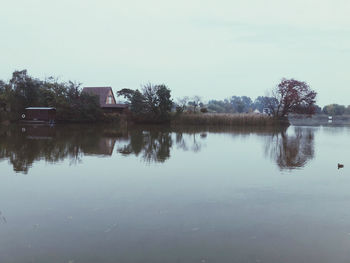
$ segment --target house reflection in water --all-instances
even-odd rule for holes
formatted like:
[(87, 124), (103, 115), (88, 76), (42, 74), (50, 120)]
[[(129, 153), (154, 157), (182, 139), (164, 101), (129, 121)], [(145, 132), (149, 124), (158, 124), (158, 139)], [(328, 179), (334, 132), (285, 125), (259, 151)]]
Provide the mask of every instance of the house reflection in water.
[(112, 156), (114, 148), (117, 138), (105, 137), (101, 137), (103, 138), (100, 138), (95, 146), (87, 149), (85, 149), (84, 153), (87, 155), (108, 156)]

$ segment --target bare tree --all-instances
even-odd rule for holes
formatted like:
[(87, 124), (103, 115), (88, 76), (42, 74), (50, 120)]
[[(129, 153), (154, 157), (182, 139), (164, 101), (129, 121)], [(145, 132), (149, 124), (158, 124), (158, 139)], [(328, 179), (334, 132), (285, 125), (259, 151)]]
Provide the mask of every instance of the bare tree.
[(188, 104), (192, 106), (193, 107), (193, 111), (196, 112), (196, 110), (199, 105), (201, 101), (201, 97), (197, 95), (196, 95), (194, 96), (193, 96), (191, 100)]
[(181, 112), (185, 111), (188, 103), (189, 101), (189, 97), (187, 96), (180, 98), (177, 99), (177, 103), (181, 110)]

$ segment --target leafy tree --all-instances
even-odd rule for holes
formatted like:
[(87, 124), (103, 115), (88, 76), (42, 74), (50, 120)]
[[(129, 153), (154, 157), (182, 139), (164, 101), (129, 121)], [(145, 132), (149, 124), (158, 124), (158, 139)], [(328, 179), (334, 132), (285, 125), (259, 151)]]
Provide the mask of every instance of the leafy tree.
[(314, 106), (315, 110), (315, 114), (322, 114), (322, 108), (319, 106), (315, 104)]
[(231, 100), (226, 99), (224, 100), (211, 100), (209, 101), (207, 106), (208, 110), (213, 112), (220, 113), (235, 113), (236, 111), (230, 101)]
[(75, 104), (75, 110), (77, 113), (77, 118), (81, 120), (98, 121), (102, 116), (102, 111), (100, 107), (99, 100), (96, 96), (92, 96), (88, 93), (81, 93), (77, 100)]
[(224, 101), (214, 100), (210, 100), (208, 103), (208, 110), (214, 112), (218, 113), (222, 113), (226, 112), (226, 107), (224, 106), (226, 106)]
[(233, 110), (234, 108), (234, 112), (243, 113), (243, 112), (247, 112), (251, 109), (252, 109), (252, 99), (246, 96), (232, 96), (230, 100), (230, 105), (231, 103)]
[(131, 100), (134, 95), (136, 91), (131, 89), (123, 88), (125, 89), (122, 89), (117, 92), (117, 96), (122, 96), (129, 101), (131, 101)]
[(157, 91), (159, 86), (153, 86), (153, 85), (149, 83), (150, 84), (145, 85), (142, 90), (143, 91), (143, 95), (145, 102), (144, 107), (144, 111), (149, 114), (151, 114), (158, 115), (160, 111), (159, 104), (159, 100), (160, 100), (157, 94)]
[(223, 100), (211, 100), (209, 101), (207, 106), (208, 110), (220, 113), (240, 113), (252, 111), (254, 109), (254, 105), (250, 97), (244, 96), (232, 96), (231, 98)]
[(242, 113), (244, 110), (244, 104), (240, 97), (238, 96), (232, 96), (230, 100), (230, 104), (231, 104), (235, 112)]
[(0, 110), (6, 111), (6, 86), (5, 82), (4, 82), (0, 80)]
[(146, 109), (145, 103), (145, 99), (141, 92), (138, 90), (136, 90), (131, 98), (130, 103), (131, 108), (130, 108), (132, 112), (137, 114), (141, 114), (145, 113), (145, 107)]
[[(315, 113), (315, 101), (317, 93), (311, 89), (307, 83), (292, 79), (282, 79), (282, 80), (274, 90), (273, 88), (272, 95), (273, 99), (267, 102), (270, 109), (275, 117), (286, 117), (290, 113), (313, 114)], [(277, 105), (273, 104), (277, 101)]]
[(258, 109), (262, 113), (264, 108), (268, 108), (269, 104), (271, 104), (272, 103), (277, 105), (276, 100), (273, 98), (265, 96), (258, 96), (255, 100), (253, 104), (253, 108), (256, 109)]
[(253, 107), (253, 103), (251, 98), (246, 96), (241, 96), (241, 101), (244, 106), (243, 111), (243, 112), (247, 112), (251, 111)]
[(343, 115), (346, 111), (346, 107), (343, 105), (333, 104), (328, 105), (324, 106), (323, 110), (323, 114), (324, 113), (328, 115)]
[(9, 82), (10, 88), (11, 86), (12, 91), (9, 97), (9, 103), (12, 110), (16, 112), (20, 112), (23, 108), (37, 104), (40, 93), (40, 86), (42, 85), (42, 81), (35, 79), (31, 77), (27, 74), (27, 70), (23, 70), (21, 71), (17, 71), (13, 72), (12, 77)]
[(118, 96), (122, 96), (128, 100), (130, 104), (130, 108), (133, 113), (135, 118), (139, 121), (152, 121), (159, 122), (167, 121), (171, 118), (169, 114), (171, 110), (173, 103), (171, 99), (171, 91), (164, 85), (158, 85), (146, 84), (142, 89), (142, 91), (136, 90), (127, 89), (123, 89), (117, 92)]
[(167, 119), (168, 117), (168, 115), (171, 110), (173, 102), (172, 103), (170, 91), (165, 85), (158, 85), (156, 89), (156, 94), (158, 99), (159, 111), (160, 117), (163, 119)]

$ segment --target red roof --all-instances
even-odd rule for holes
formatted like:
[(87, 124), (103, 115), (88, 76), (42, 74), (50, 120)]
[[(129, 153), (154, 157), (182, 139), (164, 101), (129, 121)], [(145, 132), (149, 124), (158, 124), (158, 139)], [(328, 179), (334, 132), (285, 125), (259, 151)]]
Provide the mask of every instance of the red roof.
[(100, 106), (103, 108), (126, 108), (129, 106), (126, 104), (106, 104), (107, 97), (110, 92), (113, 96), (115, 102), (115, 99), (114, 94), (111, 87), (84, 87), (82, 91), (82, 92), (86, 92), (90, 94), (95, 95), (99, 97)]

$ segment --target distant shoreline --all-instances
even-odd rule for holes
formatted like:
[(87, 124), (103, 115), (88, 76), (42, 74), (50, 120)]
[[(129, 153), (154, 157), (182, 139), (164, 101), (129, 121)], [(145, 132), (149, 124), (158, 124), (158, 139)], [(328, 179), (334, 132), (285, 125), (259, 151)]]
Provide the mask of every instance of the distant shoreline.
[(191, 125), (198, 126), (196, 125), (219, 126), (235, 126), (239, 127), (250, 126), (290, 126), (288, 119), (277, 119), (267, 115), (261, 114), (248, 113), (242, 114), (208, 113), (192, 113), (190, 114), (185, 113), (175, 116), (171, 121), (171, 125)]
[[(324, 114), (320, 115), (307, 116), (305, 115), (293, 115), (286, 119), (280, 120), (266, 115), (249, 113), (240, 114), (224, 113), (184, 113), (179, 115), (173, 115), (170, 121), (166, 122), (156, 122), (148, 121), (142, 122), (124, 118), (120, 118), (119, 121), (96, 121), (88, 122), (66, 121), (57, 121), (57, 124), (81, 124), (85, 123), (90, 124), (108, 124), (112, 123), (124, 125), (132, 124), (155, 125), (165, 125), (180, 126), (184, 125), (197, 126), (246, 127), (247, 126), (257, 126), (261, 127), (278, 126), (285, 127), (290, 125), (299, 126), (350, 126), (350, 115), (345, 115), (333, 116), (331, 121), (329, 120), (329, 116)], [(13, 122), (4, 119), (0, 124), (2, 126), (6, 126), (14, 123), (21, 124), (20, 120)], [(32, 124), (28, 122), (27, 124)]]
[(323, 114), (318, 114), (310, 117), (309, 117), (302, 115), (294, 115), (289, 117), (289, 120), (292, 125), (299, 126), (350, 126), (350, 115), (340, 115), (332, 116), (332, 120), (330, 122), (329, 117), (330, 116)]

